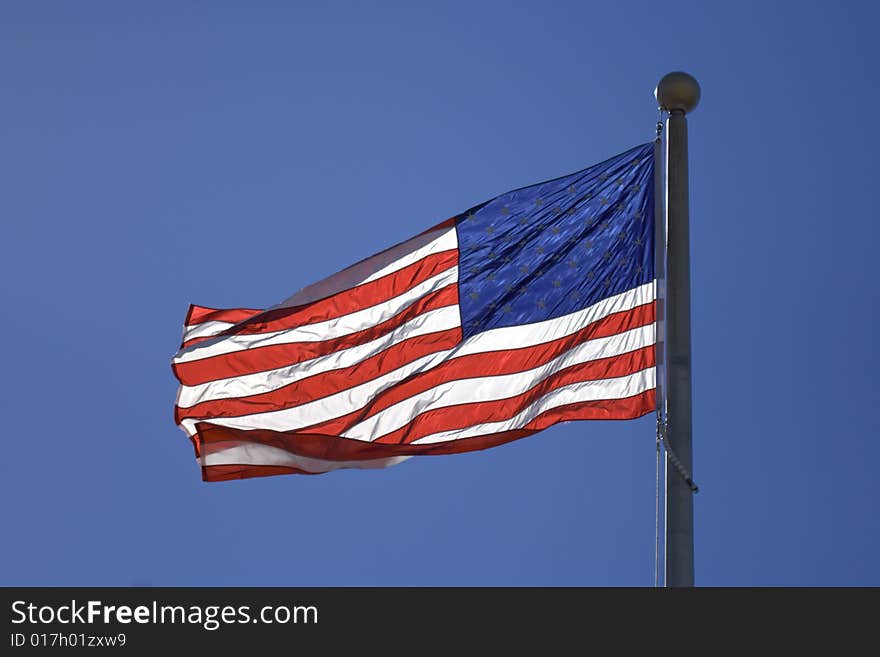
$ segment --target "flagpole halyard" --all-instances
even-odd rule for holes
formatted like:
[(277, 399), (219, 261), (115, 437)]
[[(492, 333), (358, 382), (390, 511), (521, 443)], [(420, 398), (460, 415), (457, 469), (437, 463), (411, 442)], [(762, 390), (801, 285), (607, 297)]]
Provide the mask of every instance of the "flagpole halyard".
[(655, 445), (656, 455), (655, 526), (655, 546), (654, 587), (660, 587), (660, 497), (661, 475), (661, 446), (662, 424), (665, 420), (665, 354), (664, 333), (665, 281), (666, 228), (663, 193), (662, 138), (662, 109), (659, 109), (654, 146), (654, 221), (655, 228), (654, 245), (655, 307), (655, 347), (657, 432)]
[(679, 472), (677, 465), (687, 473), (693, 473), (692, 443), (691, 325), (690, 320), (689, 211), (687, 114), (697, 106), (700, 98), (700, 86), (693, 77), (684, 72), (672, 72), (662, 78), (654, 93), (661, 108), (668, 112), (666, 139), (666, 181), (665, 198), (667, 232), (665, 322), (666, 368), (666, 423), (665, 440), (668, 447), (665, 474), (666, 488), (665, 535), (665, 584), (669, 587), (688, 587), (694, 585), (694, 552), (693, 489)]

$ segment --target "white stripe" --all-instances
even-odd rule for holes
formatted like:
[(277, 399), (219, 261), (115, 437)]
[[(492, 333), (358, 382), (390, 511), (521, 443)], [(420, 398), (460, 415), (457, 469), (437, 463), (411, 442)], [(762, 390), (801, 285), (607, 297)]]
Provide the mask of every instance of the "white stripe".
[(655, 388), (655, 367), (649, 368), (620, 378), (575, 383), (552, 390), (508, 420), (469, 426), (463, 429), (440, 432), (415, 440), (412, 444), (425, 444), (451, 441), (512, 430), (523, 427), (541, 414), (553, 408), (579, 402), (627, 398)]
[(178, 407), (189, 408), (201, 402), (253, 395), (272, 391), (286, 386), (299, 380), (329, 371), (351, 367), (409, 338), (460, 327), (460, 314), (457, 306), (447, 306), (427, 312), (389, 332), (371, 341), (356, 346), (276, 369), (245, 375), (216, 380), (193, 386), (181, 386), (181, 392), (178, 398)]
[(293, 467), (312, 473), (328, 472), (333, 470), (345, 468), (372, 469), (388, 467), (407, 460), (410, 456), (400, 456), (367, 460), (333, 461), (296, 455), (278, 447), (256, 443), (241, 442), (221, 451), (204, 455), (201, 460), (203, 466), (228, 465), (252, 465)]
[(388, 275), (420, 260), (429, 255), (457, 248), (457, 235), (454, 226), (421, 234), (351, 266), (318, 282), (305, 287), (275, 307), (280, 308), (308, 304)]
[(354, 333), (386, 321), (399, 314), (418, 301), (421, 297), (456, 282), (458, 277), (458, 267), (454, 266), (407, 290), (398, 296), (373, 306), (361, 309), (343, 316), (320, 322), (267, 333), (230, 335), (196, 344), (181, 350), (174, 359), (174, 363), (185, 363), (257, 347), (302, 342), (322, 342)]
[(373, 441), (408, 424), (418, 415), (436, 409), (467, 403), (496, 401), (523, 394), (550, 376), (568, 367), (630, 352), (652, 344), (654, 340), (654, 330), (651, 324), (607, 337), (595, 339), (579, 345), (567, 351), (538, 367), (509, 374), (449, 381), (397, 403), (345, 431), (342, 435), (348, 438), (366, 441)]
[[(397, 384), (408, 376), (430, 369), (447, 358), (453, 350), (446, 350), (427, 355), (368, 382), (341, 391), (335, 394), (288, 409), (252, 414), (229, 418), (212, 418), (210, 422), (216, 425), (242, 429), (292, 430), (308, 426), (344, 415), (362, 408), (374, 397), (384, 390)], [(195, 424), (200, 420), (188, 418), (181, 421), (181, 426), (190, 436), (195, 433)]]
[(209, 321), (198, 324), (185, 326), (183, 340), (185, 342), (189, 340), (201, 337), (210, 337), (218, 334), (235, 325), (233, 323), (220, 321)]
[(473, 336), (463, 343), (456, 352), (456, 357), (476, 353), (514, 349), (549, 342), (575, 333), (588, 325), (612, 314), (627, 311), (654, 300), (654, 284), (651, 282), (602, 300), (593, 305), (566, 315), (536, 323), (491, 329)]
[[(264, 429), (280, 431), (294, 430), (333, 419), (364, 408), (376, 395), (407, 377), (419, 372), (427, 371), (441, 362), (465, 353), (472, 353), (475, 342), (487, 350), (496, 350), (501, 345), (509, 349), (540, 344), (529, 332), (522, 332), (522, 328), (536, 327), (541, 337), (551, 340), (568, 335), (610, 314), (633, 308), (652, 299), (653, 285), (646, 285), (602, 301), (587, 309), (565, 316), (537, 324), (496, 329), (470, 338), (453, 349), (432, 354), (375, 379), (330, 396), (291, 408), (230, 418), (211, 418), (213, 424), (243, 429)], [(197, 420), (185, 418), (184, 423), (189, 423), (191, 430)], [(412, 413), (422, 412), (417, 408), (413, 408)], [(572, 315), (577, 316), (577, 323), (572, 319)]]

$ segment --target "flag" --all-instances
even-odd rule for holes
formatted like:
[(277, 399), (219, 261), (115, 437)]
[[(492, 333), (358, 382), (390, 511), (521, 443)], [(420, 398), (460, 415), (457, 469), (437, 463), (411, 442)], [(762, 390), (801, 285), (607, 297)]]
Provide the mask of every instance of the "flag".
[(449, 454), (487, 448), (527, 436), (562, 421), (635, 418), (655, 410), (655, 389), (653, 144), (648, 143), (575, 173), (505, 193), (445, 221), (416, 236), (307, 287), (270, 309), (216, 309), (192, 305), (186, 317), (183, 343), (171, 366), (180, 383), (174, 418), (193, 443), (205, 480), (212, 481), (281, 474), (313, 474), (344, 468), (382, 468), (416, 455)]

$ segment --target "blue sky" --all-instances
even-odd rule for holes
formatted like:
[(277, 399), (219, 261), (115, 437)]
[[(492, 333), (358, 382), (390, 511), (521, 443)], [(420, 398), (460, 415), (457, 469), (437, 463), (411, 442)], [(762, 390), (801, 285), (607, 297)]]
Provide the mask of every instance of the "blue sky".
[(700, 79), (704, 99), (690, 118), (694, 396), (696, 579), (702, 585), (880, 585), (876, 402), (878, 295), (873, 279), (878, 241), (877, 9), (869, 3), (586, 3), (582, 2), (340, 3), (57, 3), (6, 3), (0, 10), (0, 58), (3, 62), (0, 174), (2, 322), (2, 523), (0, 585), (652, 585), (654, 555), (654, 421), (571, 423), (505, 446), (473, 454), (415, 459), (389, 470), (203, 484), (190, 445), (171, 419), (176, 386), (170, 367), (187, 304), (260, 307), (274, 304), (303, 286), (504, 191), (578, 170), (651, 139), (657, 115), (652, 88), (666, 71), (685, 69)]

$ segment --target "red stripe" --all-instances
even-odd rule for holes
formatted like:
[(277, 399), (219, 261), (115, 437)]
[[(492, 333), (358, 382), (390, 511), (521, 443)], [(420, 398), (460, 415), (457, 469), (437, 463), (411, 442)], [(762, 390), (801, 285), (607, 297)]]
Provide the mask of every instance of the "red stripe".
[(245, 349), (200, 360), (172, 364), (173, 371), (182, 384), (191, 386), (215, 380), (276, 369), (368, 342), (382, 336), (428, 311), (458, 304), (458, 287), (455, 282), (420, 298), (394, 317), (363, 330), (326, 341), (290, 343)]
[(204, 466), (201, 468), (203, 481), (222, 481), (279, 475), (288, 474), (299, 474), (308, 475), (321, 473), (312, 473), (292, 467), (274, 466), (230, 465), (217, 465), (213, 466)]
[(185, 321), (185, 324), (188, 329), (200, 324), (210, 321), (218, 321), (236, 323), (250, 318), (264, 311), (259, 309), (233, 308), (235, 309), (218, 309), (194, 305), (190, 305)]
[(445, 382), (473, 377), (511, 374), (540, 366), (574, 347), (590, 340), (614, 335), (635, 328), (654, 323), (654, 303), (650, 302), (627, 311), (615, 313), (590, 324), (573, 334), (542, 344), (499, 352), (477, 353), (449, 360), (428, 371), (414, 376), (380, 393), (363, 408), (343, 416), (301, 429), (313, 433), (339, 435), (356, 424), (401, 401), (426, 391)]
[(373, 281), (348, 289), (314, 302), (298, 306), (267, 310), (247, 321), (230, 328), (217, 335), (256, 334), (278, 331), (324, 321), (346, 315), (361, 309), (378, 305), (447, 270), (458, 263), (458, 250), (449, 250), (440, 253), (432, 254), (412, 264)]
[[(548, 410), (530, 422), (522, 429), (427, 445), (395, 444), (376, 444), (333, 436), (256, 430), (247, 431), (199, 423), (196, 438), (205, 453), (212, 453), (214, 445), (222, 447), (230, 441), (259, 443), (275, 446), (301, 456), (334, 461), (375, 459), (407, 455), (440, 455), (475, 451), (489, 448), (531, 435), (559, 422), (577, 420), (620, 420), (640, 417), (655, 411), (655, 389), (624, 399), (581, 402)], [(203, 466), (203, 478), (207, 481), (214, 481), (280, 474), (306, 473), (295, 468), (279, 466), (242, 465)]]
[(510, 419), (555, 389), (578, 383), (626, 376), (654, 366), (654, 345), (617, 356), (574, 365), (552, 374), (521, 394), (499, 400), (464, 403), (428, 410), (418, 415), (402, 427), (379, 437), (375, 443), (411, 443), (423, 437), (439, 432), (461, 429), (485, 423), (498, 422)]
[(190, 339), (191, 340), (186, 340), (181, 343), (181, 349), (187, 348), (204, 341), (212, 339), (215, 335), (207, 335), (199, 337)]
[(454, 216), (447, 219), (424, 231), (419, 235), (427, 234), (436, 231), (451, 228), (455, 226), (457, 217), (458, 216)]
[(291, 407), (334, 394), (342, 390), (373, 379), (429, 354), (452, 348), (461, 341), (461, 328), (456, 328), (413, 337), (399, 342), (384, 350), (349, 367), (324, 372), (298, 380), (281, 388), (263, 393), (226, 399), (205, 401), (188, 408), (175, 408), (175, 420), (178, 424), (185, 418), (196, 418), (233, 417), (254, 413), (273, 411)]
[(184, 349), (214, 337), (215, 334), (193, 338), (186, 340), (186, 335), (201, 324), (212, 321), (217, 321), (229, 323), (238, 323), (263, 312), (262, 310), (248, 309), (214, 309), (206, 307), (191, 305), (185, 319), (184, 338), (179, 348)]

